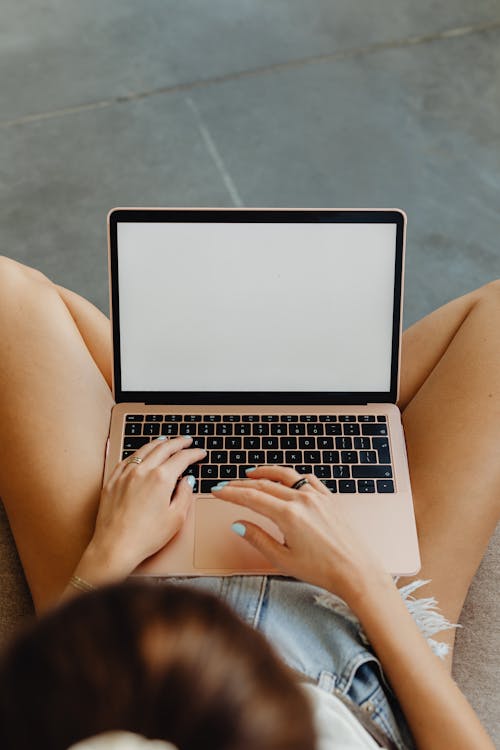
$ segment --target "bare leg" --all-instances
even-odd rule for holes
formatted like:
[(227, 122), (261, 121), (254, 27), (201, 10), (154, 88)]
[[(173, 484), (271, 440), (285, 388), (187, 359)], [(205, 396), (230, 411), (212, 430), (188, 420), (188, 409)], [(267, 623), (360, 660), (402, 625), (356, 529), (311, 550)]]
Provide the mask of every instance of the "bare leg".
[(57, 599), (92, 534), (100, 492), (104, 461), (104, 453), (113, 398), (107, 380), (110, 376), (111, 340), (108, 318), (86, 300), (53, 284), (43, 274), (0, 256), (0, 319), (2, 327), (0, 342), (0, 491), (37, 611), (44, 609)]
[[(421, 596), (434, 595), (438, 600), (441, 610), (452, 622), (458, 620), (468, 589), (500, 516), (500, 464), (498, 457), (500, 436), (500, 284), (493, 282), (444, 306), (407, 330), (403, 338), (401, 395), (400, 404), (402, 409), (423, 567), (417, 576), (399, 579), (402, 585), (416, 578), (433, 579), (422, 591)], [(436, 639), (453, 646), (455, 630), (436, 635)], [(447, 664), (451, 670), (451, 652)]]

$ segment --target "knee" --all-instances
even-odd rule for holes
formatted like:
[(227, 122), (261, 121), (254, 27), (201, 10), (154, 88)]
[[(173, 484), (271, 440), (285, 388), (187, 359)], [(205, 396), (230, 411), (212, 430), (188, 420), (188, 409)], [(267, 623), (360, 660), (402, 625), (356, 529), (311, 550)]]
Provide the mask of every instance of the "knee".
[(11, 284), (16, 283), (22, 279), (30, 279), (37, 282), (47, 284), (52, 284), (49, 278), (44, 274), (36, 269), (26, 265), (6, 256), (0, 255), (0, 283), (7, 286)]
[(500, 303), (500, 279), (496, 279), (490, 282), (489, 282), (484, 285), (478, 290), (481, 300), (485, 300), (489, 302)]

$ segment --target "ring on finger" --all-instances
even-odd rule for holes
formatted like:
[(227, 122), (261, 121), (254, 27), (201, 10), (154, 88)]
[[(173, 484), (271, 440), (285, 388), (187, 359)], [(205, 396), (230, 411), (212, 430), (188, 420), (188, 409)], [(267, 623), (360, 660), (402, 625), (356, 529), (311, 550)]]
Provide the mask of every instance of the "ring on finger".
[(130, 457), (132, 458), (128, 458), (125, 463), (128, 464), (134, 463), (139, 464), (143, 462), (143, 459), (139, 457)]
[(310, 485), (309, 481), (305, 478), (301, 478), (296, 482), (292, 485), (291, 489), (299, 489), (303, 486), (307, 484)]

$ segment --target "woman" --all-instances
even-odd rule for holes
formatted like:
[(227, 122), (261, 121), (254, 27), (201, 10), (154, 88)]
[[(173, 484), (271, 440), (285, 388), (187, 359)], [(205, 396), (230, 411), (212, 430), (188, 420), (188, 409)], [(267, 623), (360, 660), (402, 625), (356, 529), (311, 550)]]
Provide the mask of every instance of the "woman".
[[(264, 632), (290, 667), (318, 683), (309, 692), (315, 712), (349, 728), (351, 747), (370, 747), (369, 742), (407, 748), (489, 749), (493, 746), (472, 709), (450, 676), (454, 630), (469, 586), (500, 515), (500, 473), (495, 455), (500, 436), (500, 285), (497, 281), (445, 305), (404, 332), (400, 394), (423, 565), (418, 578), (401, 579), (405, 594), (429, 581), (426, 592), (438, 600), (442, 614), (430, 630), (441, 660), (432, 651), (393, 582), (339, 515), (332, 523), (322, 512), (325, 502), (335, 500), (312, 474), (301, 489), (291, 489), (299, 477), (292, 468), (260, 466), (244, 482), (232, 481), (214, 493), (222, 499), (250, 507), (279, 522), (287, 543), (280, 547), (250, 523), (236, 528), (282, 572), (284, 578), (193, 579), (189, 590), (205, 589), (225, 598), (238, 613)], [(0, 258), (0, 314), (2, 322), (0, 407), (1, 413), (0, 489), (37, 612), (41, 613), (80, 587), (97, 586), (122, 580), (144, 559), (167, 543), (179, 529), (193, 495), (186, 477), (178, 481), (186, 467), (205, 455), (184, 438), (149, 443), (137, 452), (141, 465), (120, 462), (101, 494), (100, 486), (112, 398), (111, 389), (111, 348), (109, 320), (86, 300), (55, 284), (40, 273), (6, 258)], [(429, 611), (430, 599), (417, 599), (409, 609)], [(66, 607), (90, 606), (94, 594)], [(75, 740), (85, 737), (85, 726)], [(229, 675), (232, 656), (225, 666)]]

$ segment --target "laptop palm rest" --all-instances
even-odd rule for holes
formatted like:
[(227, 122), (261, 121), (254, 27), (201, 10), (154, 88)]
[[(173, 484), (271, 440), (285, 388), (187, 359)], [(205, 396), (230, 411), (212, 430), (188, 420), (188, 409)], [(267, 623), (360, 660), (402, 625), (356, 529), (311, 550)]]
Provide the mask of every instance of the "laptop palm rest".
[(268, 560), (248, 542), (243, 538), (239, 537), (231, 528), (231, 524), (237, 521), (249, 520), (261, 527), (281, 543), (284, 537), (273, 522), (259, 514), (240, 506), (213, 498), (202, 498), (196, 499), (194, 553), (194, 567), (202, 569), (229, 569), (259, 572), (263, 571), (268, 572), (272, 566)]

